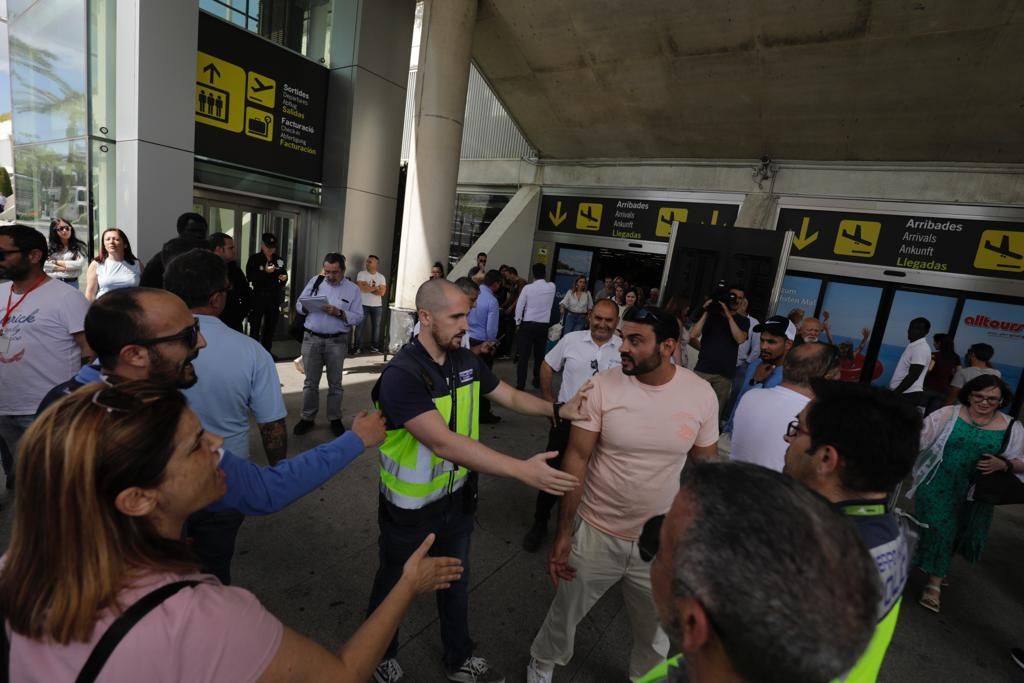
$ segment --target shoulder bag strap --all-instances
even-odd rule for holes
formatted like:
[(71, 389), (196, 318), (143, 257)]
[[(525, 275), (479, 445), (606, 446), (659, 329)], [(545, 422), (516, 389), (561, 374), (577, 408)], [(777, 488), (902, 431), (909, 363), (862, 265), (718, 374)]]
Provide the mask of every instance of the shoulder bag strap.
[(999, 451), (995, 454), (1000, 456), (1004, 454), (1009, 444), (1014, 424), (1016, 422), (1016, 418), (1011, 417), (1006, 428)]
[(318, 275), (314, 283), (314, 285), (311, 291), (311, 296), (316, 296), (318, 293), (319, 287), (326, 277), (322, 275)]
[(146, 615), (176, 593), (185, 588), (195, 586), (201, 582), (194, 580), (185, 580), (164, 585), (148, 593), (132, 605), (109, 626), (93, 650), (76, 679), (76, 683), (92, 683), (98, 676), (109, 657), (126, 634)]

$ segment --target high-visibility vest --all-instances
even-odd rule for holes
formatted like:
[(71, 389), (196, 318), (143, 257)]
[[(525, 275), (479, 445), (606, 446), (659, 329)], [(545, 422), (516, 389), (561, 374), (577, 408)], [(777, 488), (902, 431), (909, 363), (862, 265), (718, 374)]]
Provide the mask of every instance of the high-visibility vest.
[(643, 676), (637, 679), (636, 683), (662, 683), (668, 680), (670, 669), (679, 668), (683, 661), (682, 655), (678, 655), (667, 660), (656, 667)]
[[(379, 448), (380, 492), (386, 500), (399, 508), (413, 510), (422, 508), (462, 488), (469, 473), (467, 469), (439, 457), (403, 428), (387, 429), (385, 440)], [(445, 386), (444, 378), (424, 360), (415, 359), (412, 354), (422, 352), (410, 345), (396, 355), (384, 372), (395, 366), (420, 379), (430, 390), (435, 407), (452, 430), (475, 440), (479, 439), (479, 412), (480, 382), (473, 372), (467, 374), (456, 366), (452, 373), (456, 385), (453, 389)], [(373, 391), (374, 403), (380, 408), (378, 392), (380, 379)], [(449, 352), (451, 362), (457, 364), (460, 352)]]

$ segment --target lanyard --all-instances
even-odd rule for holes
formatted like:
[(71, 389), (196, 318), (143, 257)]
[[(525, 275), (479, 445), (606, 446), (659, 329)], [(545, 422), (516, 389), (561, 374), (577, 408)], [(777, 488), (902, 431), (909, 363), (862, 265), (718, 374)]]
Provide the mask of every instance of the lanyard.
[(45, 282), (49, 277), (44, 274), (27, 290), (26, 290), (12, 306), (11, 302), (13, 294), (13, 282), (10, 290), (6, 306), (6, 311), (3, 319), (0, 323), (0, 336), (5, 331), (9, 320), (13, 313), (31, 292)]
[(883, 504), (862, 504), (858, 505), (848, 505), (842, 507), (842, 511), (846, 516), (861, 517), (880, 516), (886, 514), (886, 506)]

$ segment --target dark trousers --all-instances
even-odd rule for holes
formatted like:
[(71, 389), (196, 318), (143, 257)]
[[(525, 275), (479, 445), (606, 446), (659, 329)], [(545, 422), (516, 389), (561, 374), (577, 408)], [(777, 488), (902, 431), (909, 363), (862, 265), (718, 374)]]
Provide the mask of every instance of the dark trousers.
[(230, 568), (238, 532), (245, 518), (243, 514), (234, 510), (214, 512), (203, 510), (191, 515), (186, 522), (185, 535), (191, 539), (191, 547), (200, 562), (202, 571), (217, 576), (224, 585), (231, 585)]
[[(555, 469), (561, 469), (563, 457), (568, 444), (572, 423), (568, 420), (562, 420), (557, 427), (550, 429), (545, 451), (558, 451), (558, 456), (547, 463)], [(552, 511), (560, 498), (542, 491), (538, 491), (535, 508), (534, 524), (538, 526), (546, 526)]]
[(261, 343), (263, 347), (270, 352), (280, 313), (279, 299), (277, 295), (256, 294), (253, 298), (252, 310), (249, 316), (250, 326), (250, 336)]
[[(480, 400), (480, 414), (485, 416), (493, 414), (490, 400), (481, 395)], [(492, 354), (480, 354), (479, 359), (489, 368), (493, 368), (495, 356), (492, 352)], [(484, 343), (486, 340), (470, 338), (470, 343), (471, 347)]]
[(531, 351), (533, 355), (533, 381), (535, 385), (539, 383), (540, 370), (543, 359), (549, 324), (537, 322), (523, 322), (518, 329), (517, 336), (518, 359), (517, 368), (517, 388), (523, 389), (526, 384), (526, 377), (529, 366)]
[[(436, 538), (429, 552), (430, 556), (447, 556), (462, 559), (463, 576), (449, 588), (435, 593), (439, 615), (445, 667), (449, 671), (457, 670), (473, 653), (473, 645), (468, 628), (468, 592), (470, 573), (470, 543), (474, 517), (465, 511), (461, 493), (457, 492), (418, 514), (414, 511), (397, 510), (382, 500), (379, 507), (379, 567), (373, 584), (368, 613), (372, 613), (383, 601), (402, 575), (404, 564), (429, 533), (434, 533)], [(397, 655), (398, 637), (397, 630), (385, 654), (385, 658), (393, 658)]]

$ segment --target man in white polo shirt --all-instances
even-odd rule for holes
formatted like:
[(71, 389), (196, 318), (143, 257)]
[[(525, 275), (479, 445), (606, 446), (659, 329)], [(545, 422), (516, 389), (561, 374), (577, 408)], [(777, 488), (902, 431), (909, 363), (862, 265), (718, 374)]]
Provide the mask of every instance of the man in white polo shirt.
[[(615, 334), (618, 322), (618, 306), (609, 299), (598, 300), (589, 315), (591, 329), (577, 331), (565, 335), (547, 355), (541, 368), (540, 380), (542, 396), (547, 401), (555, 402), (552, 385), (554, 372), (562, 373), (561, 383), (558, 394), (558, 402), (563, 404), (572, 398), (591, 377), (610, 368), (622, 366), (619, 351), (623, 339)], [(533, 525), (522, 541), (523, 548), (529, 552), (536, 552), (544, 538), (550, 513), (557, 501), (557, 497), (539, 490), (536, 502)], [(550, 430), (546, 451), (557, 451), (560, 455), (550, 462), (552, 467), (560, 468), (562, 456), (568, 444), (571, 422), (562, 420)]]
[(734, 413), (730, 459), (753, 463), (781, 472), (785, 463), (785, 456), (788, 445), (785, 439), (787, 427), (813, 397), (810, 380), (824, 377), (839, 364), (839, 352), (829, 345), (814, 342), (793, 347), (785, 356), (781, 384), (768, 388), (754, 388), (744, 393)]
[(927, 337), (930, 331), (930, 323), (926, 318), (918, 317), (910, 321), (907, 334), (910, 343), (903, 352), (899, 360), (889, 386), (895, 393), (903, 395), (910, 402), (919, 404), (923, 396), (924, 382), (927, 370), (931, 361), (932, 350), (928, 344)]
[(365, 269), (359, 272), (356, 279), (356, 284), (361, 292), (361, 301), (364, 313), (364, 321), (357, 331), (352, 346), (351, 354), (356, 354), (360, 352), (368, 327), (370, 332), (369, 350), (373, 353), (379, 353), (381, 349), (380, 331), (382, 318), (383, 298), (386, 293), (386, 280), (384, 275), (378, 272), (379, 258), (372, 254), (366, 257)]
[(515, 320), (518, 327), (517, 337), (518, 359), (516, 388), (524, 391), (531, 352), (533, 356), (533, 386), (539, 389), (541, 365), (556, 292), (555, 284), (545, 280), (546, 269), (543, 263), (535, 263), (532, 269), (534, 281), (522, 288), (515, 309)]

